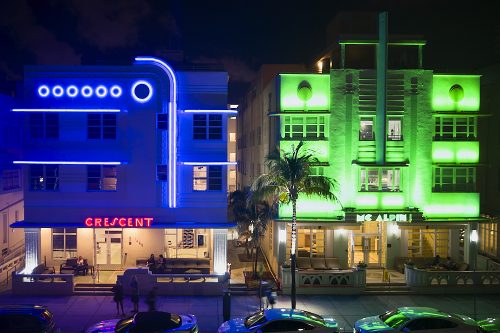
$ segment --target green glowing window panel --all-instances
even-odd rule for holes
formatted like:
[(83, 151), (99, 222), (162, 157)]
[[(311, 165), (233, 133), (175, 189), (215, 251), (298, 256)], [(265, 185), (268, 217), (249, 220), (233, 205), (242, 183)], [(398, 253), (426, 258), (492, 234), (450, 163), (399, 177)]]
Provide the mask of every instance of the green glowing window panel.
[(403, 139), (402, 124), (402, 118), (400, 117), (393, 117), (389, 118), (388, 117), (387, 126), (387, 137), (388, 141), (402, 141)]
[[(313, 156), (317, 158), (322, 162), (329, 162), (329, 141), (304, 141), (303, 147), (300, 151), (309, 151)], [(297, 147), (300, 142), (299, 140), (295, 141), (292, 140), (288, 141), (280, 141), (280, 149), (283, 151), (292, 151), (293, 147)]]
[(476, 192), (476, 167), (433, 167), (433, 192)]
[(464, 139), (462, 140), (476, 139), (477, 135), (477, 117), (473, 116), (459, 116), (455, 117), (447, 116), (436, 116), (435, 119), (435, 125), (434, 140), (449, 140)]
[[(322, 74), (280, 74), (280, 95), (281, 111), (314, 110), (330, 110), (330, 76)], [(305, 89), (298, 89), (304, 86), (299, 87), (304, 80), (308, 85), (309, 89), (309, 93), (306, 94), (302, 93)]]
[(281, 128), (282, 138), (285, 139), (294, 139), (298, 140), (309, 139), (324, 139), (327, 132), (328, 134), (326, 116), (282, 116)]
[(434, 111), (478, 111), (480, 106), (480, 75), (433, 75), (432, 107)]
[(428, 199), (423, 208), (424, 216), (427, 218), (441, 218), (464, 217), (479, 217), (479, 193), (439, 193), (433, 192)]
[(405, 200), (403, 192), (358, 192), (355, 199), (356, 209), (403, 209), (408, 206)]
[(360, 187), (359, 188), (360, 191), (400, 191), (401, 187), (401, 168), (371, 167), (361, 167), (359, 174), (360, 175), (359, 180)]
[[(332, 201), (314, 196), (309, 197), (305, 195), (299, 195), (297, 202), (297, 218), (322, 218), (337, 219), (337, 216), (343, 216), (342, 209), (339, 204)], [(288, 204), (280, 204), (279, 211), (279, 218), (292, 218), (292, 203)]]
[(360, 120), (359, 141), (371, 141), (375, 140), (374, 127), (374, 118), (372, 117), (361, 117)]
[(311, 169), (311, 176), (324, 176), (325, 174), (325, 167), (323, 166), (312, 166)]
[(444, 141), (433, 141), (432, 144), (432, 161), (435, 163), (448, 163), (452, 164), (465, 163), (479, 163), (479, 141), (460, 141), (456, 142)]

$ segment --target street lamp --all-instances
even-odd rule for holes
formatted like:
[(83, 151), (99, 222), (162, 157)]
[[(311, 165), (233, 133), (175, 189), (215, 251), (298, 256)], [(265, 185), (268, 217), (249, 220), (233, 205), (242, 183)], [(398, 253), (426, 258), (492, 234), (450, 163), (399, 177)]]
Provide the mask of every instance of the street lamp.
[(477, 258), (477, 249), (478, 237), (478, 233), (476, 229), (472, 229), (469, 236), (470, 246), (469, 251), (470, 253), (473, 249), (473, 251), (472, 255), (469, 253), (469, 257), (472, 261), (471, 264), (473, 271), (473, 277), (472, 275), (473, 283), (473, 316), (474, 320), (477, 320), (477, 313), (476, 302), (477, 304), (476, 295), (476, 286), (474, 286), (476, 280), (475, 277)]

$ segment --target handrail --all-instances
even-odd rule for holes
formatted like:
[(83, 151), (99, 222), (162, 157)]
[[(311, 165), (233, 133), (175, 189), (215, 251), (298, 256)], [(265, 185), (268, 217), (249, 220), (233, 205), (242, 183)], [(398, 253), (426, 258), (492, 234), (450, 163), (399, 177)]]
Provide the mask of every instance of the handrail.
[(6, 262), (11, 260), (17, 256), (24, 252), (25, 244), (24, 240), (22, 240), (9, 247), (9, 250), (6, 255), (3, 256), (0, 260), (0, 266), (4, 264)]

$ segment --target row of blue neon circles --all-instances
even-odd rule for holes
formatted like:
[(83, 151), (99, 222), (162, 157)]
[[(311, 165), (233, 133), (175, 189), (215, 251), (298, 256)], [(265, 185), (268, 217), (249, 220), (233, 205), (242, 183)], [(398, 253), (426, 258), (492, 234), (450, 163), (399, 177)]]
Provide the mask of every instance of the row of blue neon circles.
[[(104, 85), (99, 85), (94, 88), (89, 85), (85, 85), (80, 88), (75, 85), (70, 85), (64, 88), (62, 85), (55, 85), (51, 87), (47, 85), (40, 85), (37, 90), (38, 95), (43, 98), (49, 97), (51, 95), (59, 99), (65, 95), (71, 98), (75, 98), (80, 94), (87, 99), (95, 95), (100, 98), (105, 98), (109, 95), (114, 98), (119, 98), (123, 92), (122, 87), (118, 85), (113, 85), (109, 88)], [(150, 100), (153, 94), (153, 86), (148, 82), (143, 80), (139, 80), (132, 85), (131, 94), (135, 101), (140, 103), (144, 103)]]

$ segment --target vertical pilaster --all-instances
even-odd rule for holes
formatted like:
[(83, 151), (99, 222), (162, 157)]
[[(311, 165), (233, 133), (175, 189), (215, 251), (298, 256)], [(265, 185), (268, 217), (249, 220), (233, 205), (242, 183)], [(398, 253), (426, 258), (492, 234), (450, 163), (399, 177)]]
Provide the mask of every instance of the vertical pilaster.
[(24, 272), (29, 273), (40, 263), (40, 228), (24, 228), (25, 236), (25, 267)]
[(227, 269), (227, 237), (228, 229), (213, 229), (213, 254), (214, 270), (215, 274), (223, 274)]
[(379, 32), (379, 39), (377, 47), (377, 93), (376, 122), (375, 126), (376, 130), (375, 134), (376, 148), (376, 160), (377, 164), (385, 164), (386, 142), (385, 138), (386, 134), (386, 86), (387, 64), (387, 12), (383, 12), (379, 14), (379, 24), (378, 28)]

